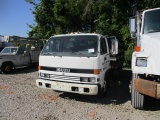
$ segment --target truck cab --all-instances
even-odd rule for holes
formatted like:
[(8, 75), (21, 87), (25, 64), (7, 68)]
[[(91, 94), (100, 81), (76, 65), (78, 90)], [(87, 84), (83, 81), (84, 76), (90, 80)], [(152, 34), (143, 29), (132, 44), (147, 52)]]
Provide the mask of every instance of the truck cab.
[(28, 66), (30, 63), (30, 54), (28, 50), (24, 47), (15, 47), (11, 46), (13, 47), (5, 47), (0, 53), (0, 68), (3, 73), (7, 73), (11, 72), (13, 68), (24, 66)]
[(160, 61), (160, 56), (159, 58), (160, 50), (159, 52), (160, 44), (160, 8), (153, 8), (155, 9), (150, 9), (142, 11), (137, 11), (136, 15), (137, 16), (131, 19), (130, 20), (130, 28), (131, 36), (136, 39), (136, 43), (135, 50), (132, 55), (132, 70), (133, 76), (132, 83), (131, 88), (132, 86), (131, 98), (132, 106), (138, 109), (143, 109), (145, 106), (145, 101), (147, 97), (148, 96), (159, 99), (160, 97)]
[(5, 43), (10, 47), (4, 47), (0, 54), (0, 69), (2, 73), (9, 73), (14, 69), (21, 67), (24, 67), (29, 66), (35, 64), (33, 65), (38, 65), (39, 59), (39, 55), (41, 51), (43, 46), (46, 42), (46, 40), (44, 39), (37, 39), (24, 37), (16, 36), (6, 36), (7, 39), (4, 39)]
[(85, 33), (82, 33), (78, 34), (68, 34), (56, 35), (50, 38), (44, 47), (40, 55), (39, 60), (39, 77), (36, 81), (36, 85), (41, 88), (44, 88), (51, 89), (59, 91), (75, 93), (89, 95), (95, 95), (104, 96), (107, 90), (107, 87), (110, 75), (109, 74), (111, 66), (110, 65), (110, 57), (108, 44), (107, 40), (105, 36), (99, 34)]

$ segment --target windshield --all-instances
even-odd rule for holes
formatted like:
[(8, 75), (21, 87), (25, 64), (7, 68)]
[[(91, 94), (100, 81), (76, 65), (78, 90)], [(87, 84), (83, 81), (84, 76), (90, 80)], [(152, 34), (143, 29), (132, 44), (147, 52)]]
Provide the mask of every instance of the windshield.
[(149, 11), (144, 14), (144, 29), (143, 33), (146, 34), (147, 33), (160, 32), (160, 9), (157, 10)]
[(0, 52), (3, 54), (16, 54), (18, 49), (19, 48), (5, 48)]
[(89, 35), (78, 35), (74, 36), (68, 36), (54, 37), (50, 38), (47, 43), (43, 49), (42, 54), (43, 55), (66, 56), (84, 56), (88, 57), (97, 56), (98, 41), (98, 37), (97, 36)]

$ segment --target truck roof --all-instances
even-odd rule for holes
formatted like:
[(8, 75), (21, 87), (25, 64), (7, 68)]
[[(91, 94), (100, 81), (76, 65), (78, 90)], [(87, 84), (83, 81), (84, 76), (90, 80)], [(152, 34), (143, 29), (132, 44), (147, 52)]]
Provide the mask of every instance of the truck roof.
[(152, 11), (160, 9), (160, 8), (154, 8), (150, 9), (146, 9), (140, 10), (137, 11), (139, 15), (146, 13), (144, 12)]
[(68, 36), (72, 36), (85, 35), (92, 35), (96, 36), (94, 35), (99, 36), (103, 36), (101, 34), (93, 33), (71, 33), (69, 34), (61, 34), (53, 36), (51, 37), (57, 37)]
[(148, 11), (152, 11), (160, 9), (160, 8), (151, 8), (153, 9), (148, 9), (144, 10), (145, 12)]

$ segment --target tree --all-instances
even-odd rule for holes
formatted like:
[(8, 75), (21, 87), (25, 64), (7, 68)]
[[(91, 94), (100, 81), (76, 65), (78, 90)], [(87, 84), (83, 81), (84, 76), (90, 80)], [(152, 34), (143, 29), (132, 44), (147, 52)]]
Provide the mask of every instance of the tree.
[[(30, 25), (28, 26), (32, 29), (28, 33), (29, 37), (44, 38), (48, 38), (54, 34), (58, 34), (78, 31), (87, 32), (94, 32), (109, 36), (114, 36), (118, 37), (118, 39), (123, 41), (125, 46), (125, 64), (123, 65), (130, 66), (132, 52), (133, 52), (134, 41), (132, 40), (131, 39), (129, 31), (129, 19), (130, 15), (134, 15), (131, 13), (134, 13), (132, 8), (134, 4), (135, 5), (137, 10), (156, 7), (159, 7), (160, 1), (156, 0), (140, 0), (142, 1), (134, 0), (135, 1), (129, 0), (38, 0), (26, 0), (26, 1), (34, 6), (34, 10), (32, 13), (34, 14), (35, 18), (35, 23), (37, 24)], [(37, 3), (35, 2), (38, 1)]]
[(68, 1), (57, 0), (55, 6), (54, 4), (54, 9), (53, 7), (54, 12), (55, 22), (56, 22), (58, 26), (61, 31), (56, 33), (64, 33), (76, 31), (80, 30), (82, 27), (81, 21), (82, 21), (81, 17), (82, 11), (82, 4), (81, 0), (78, 1), (78, 0), (75, 2), (75, 0), (66, 0)]
[(56, 25), (54, 23), (54, 18), (51, 16), (54, 16), (54, 13), (52, 9), (55, 3), (55, 1), (53, 0), (42, 0), (38, 3), (34, 3), (36, 2), (33, 0), (25, 0), (28, 2), (34, 5), (34, 11), (31, 12), (33, 13), (35, 18), (35, 23), (37, 24), (31, 25), (28, 26), (32, 29), (31, 30), (28, 34), (30, 37), (39, 38), (48, 38), (48, 36), (51, 36), (54, 32), (55, 34), (55, 27)]

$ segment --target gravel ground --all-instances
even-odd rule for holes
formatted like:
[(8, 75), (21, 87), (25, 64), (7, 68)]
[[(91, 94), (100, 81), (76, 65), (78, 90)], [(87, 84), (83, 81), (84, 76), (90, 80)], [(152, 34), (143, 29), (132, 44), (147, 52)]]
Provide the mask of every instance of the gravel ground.
[(18, 69), (7, 75), (3, 74), (0, 74), (0, 120), (137, 120), (160, 120), (160, 100), (150, 99), (147, 102), (147, 106), (145, 110), (138, 110), (134, 109), (131, 105), (129, 87), (131, 76), (131, 72), (128, 70), (124, 70), (120, 78), (122, 82), (111, 82), (111, 87), (106, 97), (102, 99), (96, 98), (96, 96), (89, 96), (74, 94), (59, 92), (55, 92), (52, 90), (43, 89), (36, 86), (35, 81), (38, 77), (37, 67), (33, 68), (24, 68)]

